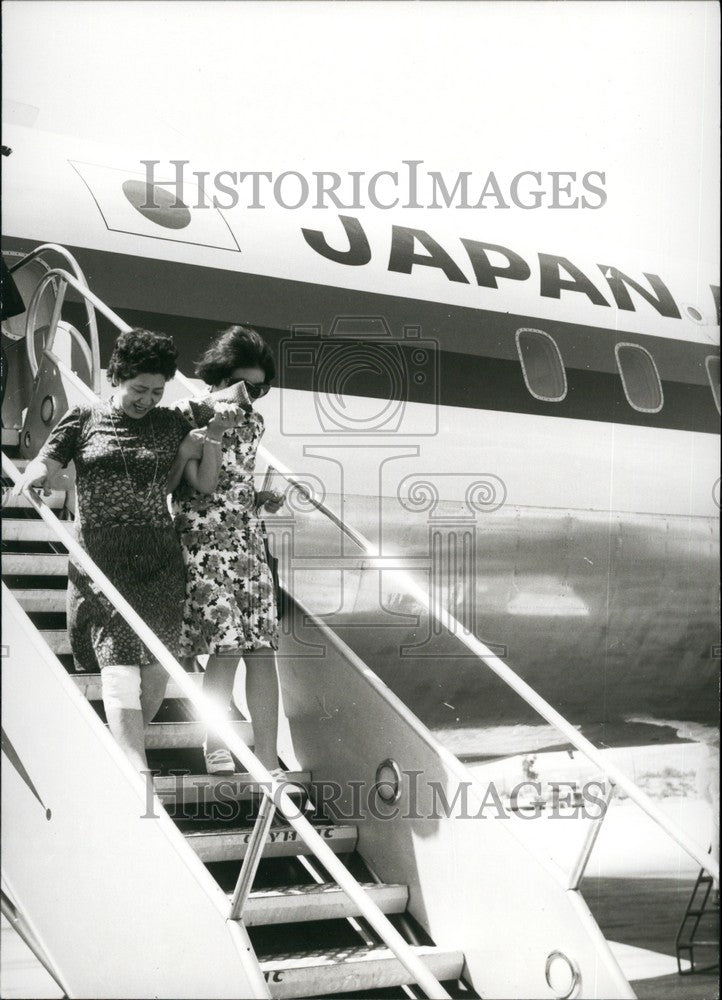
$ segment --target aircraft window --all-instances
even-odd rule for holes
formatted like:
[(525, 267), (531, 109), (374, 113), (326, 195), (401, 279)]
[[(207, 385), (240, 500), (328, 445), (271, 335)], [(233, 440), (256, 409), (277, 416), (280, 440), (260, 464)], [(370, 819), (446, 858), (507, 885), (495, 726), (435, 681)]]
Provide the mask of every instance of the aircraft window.
[(622, 343), (616, 345), (615, 350), (618, 368), (627, 400), (634, 409), (641, 412), (655, 413), (663, 407), (663, 393), (660, 378), (652, 355), (644, 348), (636, 344)]
[(716, 407), (719, 413), (721, 412), (720, 393), (720, 357), (715, 355), (706, 357), (706, 367), (708, 377), (713, 394)]
[(530, 393), (537, 399), (556, 402), (564, 399), (567, 392), (567, 383), (565, 370), (559, 349), (553, 338), (543, 331), (531, 328), (522, 328), (516, 331), (516, 341), (525, 383)]

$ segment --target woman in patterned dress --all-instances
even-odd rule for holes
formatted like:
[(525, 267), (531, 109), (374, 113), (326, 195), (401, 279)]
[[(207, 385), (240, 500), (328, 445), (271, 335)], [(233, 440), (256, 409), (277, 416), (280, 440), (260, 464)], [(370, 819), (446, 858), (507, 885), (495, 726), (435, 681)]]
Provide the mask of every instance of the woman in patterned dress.
[[(203, 446), (178, 410), (158, 407), (166, 382), (175, 375), (177, 351), (170, 337), (137, 329), (119, 336), (108, 366), (108, 377), (116, 389), (112, 401), (76, 407), (65, 413), (15, 489), (40, 486), (63, 466), (75, 461), (78, 516), (76, 521), (78, 541), (174, 656), (178, 655), (185, 591), (185, 573), (180, 548), (167, 505), (167, 476), (177, 455), (200, 455), (203, 468), (212, 460), (213, 446)], [(71, 561), (69, 566), (68, 631), (77, 670), (101, 669), (103, 697), (110, 730), (138, 770), (147, 770), (143, 728), (155, 716), (164, 697), (167, 675), (130, 627), (91, 580)]]
[[(173, 510), (186, 568), (186, 598), (182, 637), (183, 652), (189, 656), (209, 654), (203, 689), (223, 712), (229, 708), (236, 669), (241, 657), (246, 665), (246, 695), (254, 732), (256, 755), (269, 771), (278, 771), (277, 740), (279, 698), (275, 654), (278, 644), (278, 625), (273, 579), (266, 558), (261, 508), (275, 513), (283, 503), (283, 495), (255, 492), (253, 478), (256, 450), (264, 429), (263, 417), (251, 407), (234, 410), (237, 417), (227, 429), (208, 427), (206, 434), (215, 450), (216, 468), (209, 477), (194, 459), (185, 464), (183, 483), (174, 493)], [(276, 370), (270, 350), (257, 332), (236, 325), (218, 335), (197, 366), (197, 374), (215, 391), (243, 382), (251, 401), (266, 395)], [(234, 762), (228, 749), (209, 731), (204, 747), (207, 771), (215, 774), (234, 773)], [(194, 422), (200, 422), (198, 406), (191, 399), (181, 407)]]

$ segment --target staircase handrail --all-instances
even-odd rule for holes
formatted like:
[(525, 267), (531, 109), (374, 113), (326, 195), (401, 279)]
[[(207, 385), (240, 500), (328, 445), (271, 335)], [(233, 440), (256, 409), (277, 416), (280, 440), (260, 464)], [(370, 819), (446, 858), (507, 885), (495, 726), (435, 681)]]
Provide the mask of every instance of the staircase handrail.
[[(611, 783), (621, 789), (690, 856), (715, 879), (719, 880), (719, 864), (687, 835), (677, 824), (663, 813), (645, 793), (614, 764), (606, 761), (594, 745), (497, 656), (475, 637), (464, 635), (460, 622), (442, 608), (439, 612), (434, 610), (424, 590), (408, 577), (407, 572), (394, 566), (392, 557), (379, 557), (375, 545), (354, 529), (354, 533), (363, 538), (367, 553), (380, 569), (393, 573), (401, 579), (421, 604), (449, 631), (455, 628), (468, 648), (552, 725), (556, 727), (576, 748), (595, 764)], [(311, 617), (315, 624), (324, 631), (325, 638), (368, 670), (328, 625), (311, 613)], [(580, 858), (589, 859), (585, 840), (580, 848)], [(578, 861), (575, 865), (577, 885), (581, 878)], [(276, 471), (283, 475), (283, 469), (274, 464)]]
[(273, 456), (263, 445), (257, 450), (280, 475), (301, 492), (304, 497), (336, 524), (341, 525), (346, 533), (363, 549), (378, 569), (391, 573), (421, 605), (432, 616), (449, 632), (455, 636), (505, 683), (595, 765), (607, 779), (623, 791), (690, 856), (715, 879), (719, 880), (719, 864), (686, 834), (676, 822), (665, 815), (655, 804), (619, 767), (605, 759), (600, 751), (496, 654), (475, 636), (467, 631), (459, 620), (436, 602), (432, 603), (427, 592), (415, 582), (408, 571), (396, 565), (398, 557), (394, 555), (382, 556), (377, 546), (356, 529), (346, 524), (340, 516), (329, 510), (325, 504), (312, 498), (307, 486), (295, 479), (288, 469)]
[[(605, 759), (600, 751), (496, 654), (475, 636), (467, 632), (458, 619), (436, 602), (432, 602), (425, 590), (418, 585), (407, 571), (394, 565), (395, 556), (382, 556), (377, 546), (324, 503), (314, 498), (306, 485), (297, 480), (286, 466), (262, 445), (257, 451), (277, 472), (323, 515), (353, 539), (379, 569), (393, 574), (441, 626), (456, 637), (483, 663), (551, 725), (555, 727), (571, 744), (598, 768), (602, 774), (620, 789), (691, 857), (718, 882), (719, 878), (719, 863), (688, 836), (678, 824), (659, 809), (648, 795), (639, 788), (619, 767)], [(87, 288), (71, 279), (72, 284), (81, 295), (85, 295), (122, 333), (132, 328)], [(193, 396), (199, 395), (196, 385), (178, 371), (175, 379)], [(67, 368), (54, 359), (66, 373)]]
[[(33, 297), (27, 311), (25, 335), (31, 371), (34, 378), (38, 369), (35, 361), (34, 324), (37, 307), (42, 293), (49, 282), (45, 280), (50, 273), (54, 276), (49, 280), (54, 281), (58, 277), (58, 287), (56, 293), (56, 301), (50, 325), (48, 347), (52, 348), (68, 283), (73, 284), (83, 297), (90, 339), (90, 360), (89, 365), (93, 391), (98, 395), (100, 390), (100, 360), (98, 332), (94, 309), (98, 307), (85, 292), (89, 292), (87, 280), (75, 257), (61, 245), (49, 243), (36, 247), (10, 268), (12, 274), (34, 260), (39, 260), (46, 269), (46, 273), (36, 287)], [(64, 269), (52, 268), (42, 259), (49, 253), (54, 253), (65, 260), (82, 289), (73, 282), (68, 282)], [(78, 342), (86, 351), (88, 346), (86, 341), (81, 337)], [(32, 341), (32, 356), (30, 345)]]
[[(311, 852), (327, 870), (418, 984), (430, 998), (448, 998), (448, 994), (418, 956), (314, 829), (310, 822), (302, 815), (284, 787), (286, 783), (273, 777), (212, 702), (190, 679), (188, 674), (149, 627), (38, 495), (26, 488), (24, 493), (33, 508), (53, 531), (60, 543), (66, 547), (73, 560), (90, 578), (131, 627), (188, 700), (197, 708), (204, 721), (240, 761), (262, 791), (295, 830)], [(3, 451), (2, 456), (2, 473), (16, 483), (21, 479), (21, 472)], [(56, 362), (63, 369), (62, 362)]]
[[(45, 344), (45, 349), (52, 350), (68, 286), (76, 290), (84, 300), (90, 335), (90, 344), (92, 391), (97, 396), (100, 392), (100, 354), (95, 309), (100, 312), (116, 325), (120, 318), (89, 290), (85, 281), (61, 268), (51, 268), (45, 273), (36, 286), (27, 310), (26, 319), (26, 347), (28, 360), (33, 378), (37, 375), (38, 368), (35, 340), (37, 310), (43, 294), (48, 284), (57, 282), (56, 298)], [(79, 343), (87, 349), (87, 344), (78, 333)], [(132, 328), (120, 321), (126, 331)]]
[[(324, 503), (313, 497), (308, 487), (293, 476), (290, 470), (261, 444), (257, 451), (289, 484), (300, 492), (304, 499), (336, 525), (363, 550), (378, 569), (391, 573), (436, 621), (454, 635), (482, 662), (490, 669), (600, 770), (609, 781), (620, 789), (691, 857), (717, 880), (719, 879), (719, 863), (690, 838), (680, 826), (660, 810), (648, 795), (644, 792), (616, 765), (606, 760), (598, 749), (497, 655), (475, 636), (469, 633), (459, 620), (436, 602), (431, 601), (427, 592), (416, 583), (408, 571), (395, 565), (397, 555), (382, 556), (378, 547), (361, 532), (349, 524)], [(578, 885), (590, 854), (583, 843), (574, 866), (575, 880)], [(175, 378), (188, 389), (190, 394), (197, 395), (197, 389), (189, 379), (179, 372)], [(599, 824), (595, 824), (595, 840), (599, 830)]]
[[(87, 286), (87, 282), (83, 273), (76, 259), (66, 248), (61, 245), (52, 243), (48, 243), (37, 246), (9, 268), (10, 273), (16, 272), (33, 260), (43, 257), (50, 252), (56, 253), (64, 259), (70, 266), (75, 276)], [(42, 261), (45, 267), (49, 269), (49, 265), (44, 261)]]

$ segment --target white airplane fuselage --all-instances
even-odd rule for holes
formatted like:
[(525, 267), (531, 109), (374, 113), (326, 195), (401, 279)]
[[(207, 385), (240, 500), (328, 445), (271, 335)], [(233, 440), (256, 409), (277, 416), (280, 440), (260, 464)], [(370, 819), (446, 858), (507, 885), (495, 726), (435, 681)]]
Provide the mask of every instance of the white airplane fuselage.
[[(432, 600), (447, 608), (560, 711), (603, 743), (668, 741), (687, 724), (716, 727), (719, 665), (717, 516), (718, 512), (719, 294), (714, 271), (678, 265), (671, 271), (627, 255), (583, 256), (555, 245), (525, 248), (496, 222), (492, 236), (462, 214), (451, 235), (447, 223), (408, 223), (403, 211), (383, 213), (196, 208), (194, 182), (174, 187), (170, 170), (155, 175), (184, 207), (146, 208), (143, 166), (136, 160), (21, 129), (7, 140), (15, 151), (5, 166), (4, 256), (8, 265), (40, 243), (62, 243), (76, 256), (92, 290), (128, 323), (173, 334), (186, 375), (214, 333), (231, 322), (252, 325), (262, 332), (277, 355), (279, 390), (258, 403), (267, 427), (264, 444), (327, 503), (428, 588)], [(391, 569), (377, 570), (320, 516), (289, 496), (289, 508), (277, 519), (276, 537), (285, 532), (286, 582), (428, 723), (436, 727), (533, 721), (533, 713), (418, 607)], [(101, 319), (101, 359), (106, 364), (115, 336)], [(3, 336), (3, 345), (18, 365), (24, 363), (16, 343)], [(83, 309), (75, 302), (67, 313), (81, 330)], [(659, 390), (662, 405), (643, 405)], [(652, 369), (634, 348), (649, 352)]]

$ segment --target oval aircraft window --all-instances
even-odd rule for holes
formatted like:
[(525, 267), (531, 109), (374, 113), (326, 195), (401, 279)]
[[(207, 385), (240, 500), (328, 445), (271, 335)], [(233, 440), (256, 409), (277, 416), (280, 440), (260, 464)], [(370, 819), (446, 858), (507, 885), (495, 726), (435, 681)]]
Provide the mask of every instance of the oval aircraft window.
[(530, 393), (536, 398), (544, 401), (557, 402), (565, 398), (567, 391), (566, 373), (558, 346), (551, 336), (543, 331), (531, 328), (522, 328), (516, 331), (516, 341), (525, 383)]
[(649, 413), (657, 413), (663, 407), (663, 393), (660, 378), (652, 355), (644, 348), (636, 344), (622, 343), (615, 346), (617, 364), (626, 397), (630, 405), (637, 411)]
[(720, 357), (712, 355), (706, 358), (706, 368), (709, 381), (713, 394), (715, 403), (718, 413), (721, 412), (720, 391)]

